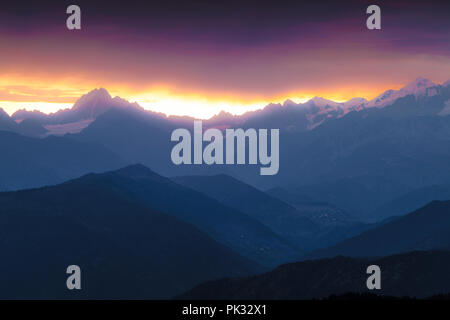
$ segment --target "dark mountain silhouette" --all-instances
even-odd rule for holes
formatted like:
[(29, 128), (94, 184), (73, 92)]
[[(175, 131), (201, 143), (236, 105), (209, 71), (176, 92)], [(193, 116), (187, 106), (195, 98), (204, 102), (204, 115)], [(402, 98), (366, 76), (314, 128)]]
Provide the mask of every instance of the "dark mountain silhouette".
[(301, 193), (293, 192), (280, 187), (276, 187), (266, 192), (288, 203), (304, 214), (321, 227), (320, 231), (315, 233), (312, 241), (314, 245), (310, 247), (328, 247), (340, 242), (345, 239), (353, 237), (365, 231), (376, 227), (379, 225), (386, 223), (386, 221), (379, 221), (375, 223), (362, 223), (356, 218), (350, 215), (345, 211), (329, 203), (314, 199)]
[(445, 248), (450, 246), (450, 201), (434, 201), (429, 204), (416, 211), (404, 216), (395, 219), (380, 226), (362, 233), (354, 238), (345, 240), (335, 246), (325, 249), (318, 250), (308, 255), (308, 258), (312, 258), (331, 257), (341, 255), (356, 257), (364, 257), (383, 256), (415, 250), (428, 250)]
[(17, 123), (11, 118), (9, 116), (4, 110), (0, 108), (0, 131), (5, 131), (17, 133), (25, 136), (36, 137), (40, 137), (44, 136), (47, 131), (39, 122), (32, 119), (28, 119)]
[(23, 135), (31, 137), (44, 137), (48, 132), (48, 130), (43, 127), (38, 121), (31, 119), (25, 119), (17, 124), (17, 128), (16, 132), (17, 132)]
[(384, 217), (397, 216), (404, 215), (424, 206), (434, 200), (450, 200), (450, 185), (434, 185), (432, 186), (424, 187), (409, 192), (394, 199), (374, 210), (374, 211), (370, 214), (378, 219)]
[(299, 257), (300, 251), (290, 243), (256, 220), (241, 212), (232, 208), (225, 206), (217, 201), (189, 188), (180, 185), (160, 175), (141, 165), (134, 165), (119, 170), (85, 177), (80, 179), (103, 179), (116, 186), (122, 195), (129, 200), (157, 211), (162, 212), (194, 225), (219, 242), (227, 246), (242, 255), (264, 265), (273, 266)]
[[(237, 116), (221, 114), (208, 121), (204, 121), (204, 127), (218, 126), (222, 129), (227, 127), (260, 128), (280, 128), (280, 154), (290, 156), (280, 156), (280, 172), (273, 176), (259, 176), (259, 166), (244, 166), (214, 165), (210, 166), (174, 165), (170, 158), (170, 151), (174, 144), (169, 140), (173, 128), (185, 127), (192, 131), (192, 117), (169, 117), (145, 110), (116, 98), (118, 107), (108, 107), (113, 99), (106, 91), (98, 90), (84, 96), (68, 113), (78, 115), (74, 119), (96, 117), (81, 133), (72, 135), (73, 139), (101, 144), (128, 162), (134, 163), (138, 162), (151, 167), (158, 173), (168, 176), (227, 174), (261, 189), (281, 187), (291, 193), (303, 195), (340, 208), (358, 220), (373, 222), (388, 216), (372, 216), (373, 210), (413, 190), (433, 185), (441, 185), (450, 181), (450, 170), (447, 165), (450, 160), (450, 121), (448, 105), (450, 98), (450, 86), (436, 85), (426, 79), (420, 78), (399, 91), (391, 90), (372, 101), (365, 102), (361, 99), (342, 104), (316, 97), (306, 104), (296, 104), (291, 101), (286, 102), (284, 106), (271, 105), (264, 109)], [(305, 122), (303, 127), (298, 122), (309, 121), (305, 114), (314, 115), (313, 128), (307, 129), (312, 123)]]
[[(280, 128), (280, 154), (290, 155), (280, 158), (280, 172), (274, 176), (260, 176), (258, 166), (187, 166), (174, 166), (170, 159), (170, 152), (173, 145), (170, 141), (170, 135), (173, 129), (183, 127), (192, 131), (193, 119), (166, 117), (151, 112), (128, 109), (112, 109), (101, 115), (76, 137), (81, 140), (99, 142), (128, 160), (145, 164), (162, 174), (174, 176), (227, 174), (261, 189), (282, 187), (289, 191), (332, 204), (358, 219), (375, 220), (369, 214), (376, 208), (412, 190), (435, 184), (441, 184), (450, 180), (450, 174), (447, 164), (450, 160), (450, 118), (443, 112), (450, 97), (450, 86), (433, 86), (422, 78), (398, 93), (391, 95), (387, 105), (354, 110), (341, 117), (331, 117), (312, 130), (296, 128), (300, 116), (290, 114), (290, 110), (295, 113), (305, 113), (305, 107), (291, 104), (284, 106), (272, 105), (263, 110), (245, 114), (240, 117), (220, 115), (204, 122), (204, 126), (255, 128)], [(325, 103), (322, 99), (314, 99), (314, 104)]]
[(3, 131), (16, 131), (17, 129), (17, 125), (9, 116), (4, 110), (0, 108), (0, 130)]
[[(222, 277), (247, 275), (259, 271), (260, 267), (242, 257), (215, 241), (192, 225), (175, 218), (130, 201), (132, 196), (113, 179), (114, 173), (103, 175), (93, 174), (55, 186), (22, 191), (0, 193), (0, 293), (2, 299), (61, 299), (72, 299), (87, 298), (94, 299), (117, 298), (130, 299), (167, 298), (180, 293), (202, 281), (216, 279)], [(69, 291), (66, 287), (66, 267), (74, 264), (80, 266), (82, 290)]]
[(98, 117), (94, 122), (79, 134), (72, 136), (76, 139), (82, 141), (92, 141), (103, 145), (133, 163), (142, 163), (152, 168), (159, 173), (165, 175), (169, 175), (173, 173), (170, 169), (177, 166), (173, 165), (170, 157), (171, 147), (170, 136), (176, 125), (165, 118), (159, 115), (137, 110), (122, 110), (114, 109), (107, 112)]
[[(204, 283), (180, 296), (179, 299), (250, 299), (312, 299), (327, 298), (333, 295), (343, 295), (349, 292), (360, 293), (372, 292), (381, 295), (402, 297), (403, 296), (422, 298), (449, 292), (450, 288), (450, 276), (448, 272), (450, 265), (450, 252), (446, 251), (418, 251), (376, 259), (359, 259), (344, 257), (299, 262), (283, 265), (270, 272), (261, 275), (232, 279), (226, 279)], [(367, 267), (373, 264), (378, 265), (381, 270), (381, 290), (369, 291), (366, 286), (366, 281), (369, 275), (365, 274)]]
[(300, 247), (311, 247), (310, 238), (319, 230), (319, 226), (314, 223), (303, 214), (290, 205), (230, 176), (221, 174), (223, 175), (205, 176), (186, 176), (173, 178), (174, 181), (203, 193), (230, 207), (234, 208), (244, 213), (266, 225), (283, 237), (291, 241)]
[(261, 222), (283, 237), (296, 244), (300, 248), (307, 251), (330, 246), (350, 237), (356, 235), (374, 226), (345, 220), (346, 215), (342, 211), (327, 204), (311, 202), (293, 205), (288, 204), (232, 177), (223, 174), (211, 176), (187, 176), (172, 178), (177, 182), (203, 193), (230, 207), (234, 208), (250, 216)]
[(168, 117), (147, 111), (126, 109), (114, 109), (106, 112), (100, 116), (90, 125), (80, 133), (73, 135), (74, 139), (82, 141), (91, 141), (102, 144), (129, 161), (135, 163), (141, 163), (151, 168), (158, 173), (166, 176), (209, 175), (220, 173), (236, 176), (240, 175), (246, 181), (245, 177), (259, 174), (259, 167), (253, 166), (246, 166), (246, 170), (229, 165), (215, 166), (173, 165), (171, 158), (171, 150), (176, 143), (170, 141), (172, 132), (177, 128), (186, 128), (192, 131), (194, 118), (178, 117)]
[(347, 225), (356, 219), (343, 210), (336, 207), (335, 206), (319, 200), (316, 200), (308, 196), (298, 193), (291, 192), (281, 187), (268, 189), (266, 193), (287, 203), (304, 213), (313, 221), (321, 225), (327, 226), (332, 225)]
[(2, 149), (2, 155), (0, 159), (0, 190), (15, 190), (59, 183), (71, 179), (89, 172), (100, 172), (119, 168), (127, 163), (101, 145), (93, 143), (75, 141), (69, 138), (57, 137), (52, 136), (43, 139), (31, 138), (9, 132), (0, 132), (0, 145)]
[[(344, 177), (329, 181), (319, 181), (311, 184), (307, 184), (299, 186), (289, 185), (283, 188), (288, 193), (294, 196), (307, 197), (312, 198), (316, 202), (326, 203), (330, 206), (340, 208), (347, 216), (366, 223), (373, 223), (388, 217), (388, 215), (376, 216), (373, 212), (373, 208), (376, 208), (396, 197), (403, 194), (409, 190), (408, 186), (397, 182), (391, 179), (383, 177), (378, 174), (349, 177)], [(333, 217), (336, 219), (341, 219), (346, 217), (340, 215), (340, 217)], [(329, 175), (332, 177), (333, 173)]]

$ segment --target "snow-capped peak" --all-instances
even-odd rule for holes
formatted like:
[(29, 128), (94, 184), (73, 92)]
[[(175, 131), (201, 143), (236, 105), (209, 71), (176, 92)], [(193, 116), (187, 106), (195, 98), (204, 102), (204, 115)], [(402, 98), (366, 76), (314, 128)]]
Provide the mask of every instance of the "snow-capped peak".
[(83, 118), (81, 119), (87, 119), (96, 118), (103, 113), (113, 108), (141, 108), (137, 103), (131, 103), (124, 99), (117, 97), (112, 98), (106, 89), (102, 88), (98, 88), (100, 89), (95, 89), (84, 95), (76, 101), (71, 111), (75, 112)]
[(353, 108), (361, 105), (366, 103), (367, 101), (365, 98), (355, 97), (343, 103), (343, 107), (346, 109)]
[(106, 89), (102, 88), (98, 88), (100, 89), (95, 89), (84, 95), (77, 100), (73, 107), (73, 109), (77, 109), (82, 108), (88, 106), (92, 108), (98, 105), (103, 105), (111, 103), (112, 98), (111, 96)]
[(426, 93), (426, 89), (431, 87), (435, 87), (437, 85), (428, 79), (422, 77), (418, 77), (418, 78), (400, 90), (406, 93), (414, 94), (416, 96)]
[(388, 90), (383, 93), (375, 98), (371, 100), (367, 103), (367, 107), (383, 107), (393, 103), (398, 99), (410, 95), (414, 95), (416, 98), (420, 96), (432, 96), (437, 94), (437, 85), (428, 79), (422, 77), (418, 77), (418, 78), (401, 89), (399, 90)]
[(209, 119), (212, 120), (221, 120), (230, 119), (234, 118), (233, 114), (230, 113), (222, 110)]
[(284, 107), (296, 106), (299, 105), (290, 99), (288, 99), (284, 101), (282, 105)]
[(331, 100), (326, 99), (321, 97), (317, 97), (317, 96), (311, 99), (307, 102), (304, 104), (309, 104), (313, 103), (316, 107), (318, 107), (322, 108), (328, 106), (332, 107), (336, 107), (340, 106), (340, 104)]

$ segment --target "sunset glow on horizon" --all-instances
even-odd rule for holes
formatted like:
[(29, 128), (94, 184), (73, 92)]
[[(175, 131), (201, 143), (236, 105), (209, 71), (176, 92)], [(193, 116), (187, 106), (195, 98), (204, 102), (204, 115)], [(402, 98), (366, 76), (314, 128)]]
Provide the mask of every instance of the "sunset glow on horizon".
[[(446, 30), (450, 22), (445, 17), (446, 7), (437, 10), (432, 5), (412, 0), (408, 10), (394, 3), (383, 4), (383, 29), (374, 31), (367, 30), (365, 24), (367, 1), (351, 1), (344, 7), (338, 2), (305, 4), (295, 1), (274, 6), (264, 1), (230, 1), (226, 3), (186, 1), (175, 8), (169, 4), (138, 3), (125, 6), (100, 6), (94, 1), (78, 1), (83, 13), (82, 30), (70, 31), (65, 27), (65, 8), (52, 5), (30, 4), (35, 10), (24, 11), (19, 4), (8, 3), (9, 8), (0, 13), (0, 107), (10, 115), (19, 109), (34, 110), (49, 113), (71, 107), (79, 97), (96, 88), (105, 88), (112, 95), (137, 103), (146, 109), (170, 115), (187, 115), (206, 119), (223, 110), (236, 115), (265, 107), (268, 103), (281, 103), (288, 99), (297, 103), (306, 101), (317, 96), (340, 103), (360, 96), (369, 100), (389, 89), (399, 89), (421, 75), (439, 84), (450, 79), (450, 35)], [(445, 6), (436, 2), (435, 6)]]
[[(89, 88), (82, 87), (69, 90), (69, 86), (53, 87), (14, 85), (0, 87), (0, 93), (2, 97), (0, 101), (0, 108), (11, 116), (16, 111), (24, 109), (30, 111), (36, 110), (47, 114), (56, 112), (63, 109), (71, 108), (81, 96), (96, 88), (105, 88), (112, 97), (118, 96), (132, 103), (135, 102), (147, 110), (162, 113), (168, 116), (172, 115), (179, 116), (190, 116), (202, 119), (207, 119), (223, 111), (236, 115), (240, 115), (246, 112), (261, 109), (271, 103), (282, 103), (287, 100), (291, 100), (296, 103), (304, 103), (316, 96), (337, 102), (344, 102), (356, 97), (363, 98), (369, 100), (389, 89), (398, 89), (408, 84), (406, 82), (384, 87), (365, 88), (356, 91), (355, 87), (331, 90), (327, 92), (308, 92), (304, 93), (296, 92), (287, 93), (278, 96), (254, 98), (226, 96), (209, 96), (205, 94), (194, 94), (173, 92), (169, 89), (160, 88), (152, 91), (134, 91), (113, 87), (111, 91), (108, 86), (93, 86)], [(445, 81), (433, 81), (438, 84)], [(8, 97), (13, 98), (8, 101)], [(0, 81), (2, 84), (6, 81)]]
[[(209, 97), (205, 94), (174, 93), (167, 89), (162, 89), (146, 92), (134, 92), (117, 88), (110, 89), (106, 86), (93, 86), (89, 89), (85, 88), (70, 89), (66, 86), (60, 87), (36, 87), (20, 85), (0, 87), (0, 91), (3, 97), (0, 101), (0, 108), (11, 116), (15, 111), (23, 109), (30, 111), (37, 110), (44, 113), (53, 113), (63, 109), (71, 108), (79, 97), (96, 88), (104, 87), (112, 97), (118, 96), (130, 102), (135, 102), (147, 110), (167, 114), (165, 115), (190, 116), (204, 119), (209, 118), (223, 111), (236, 115), (242, 114), (246, 112), (261, 109), (271, 103), (282, 103), (288, 99), (298, 103), (303, 103), (317, 96), (337, 102), (344, 102), (356, 97), (371, 99), (390, 88), (377, 88), (372, 91), (366, 90), (357, 93), (353, 88), (346, 90), (334, 90), (329, 92), (289, 93), (278, 96), (249, 99), (229, 96), (221, 98), (217, 96)], [(394, 89), (400, 88), (403, 84), (398, 84)], [(9, 96), (11, 100), (5, 99)]]

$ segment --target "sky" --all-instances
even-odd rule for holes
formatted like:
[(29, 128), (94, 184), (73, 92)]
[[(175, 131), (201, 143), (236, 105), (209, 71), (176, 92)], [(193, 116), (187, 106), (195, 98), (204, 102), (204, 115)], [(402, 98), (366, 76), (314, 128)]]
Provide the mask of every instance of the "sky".
[[(112, 94), (138, 103), (148, 109), (169, 114), (186, 115), (207, 118), (222, 110), (237, 114), (260, 108), (271, 102), (280, 102), (289, 99), (299, 102), (318, 96), (337, 101), (345, 101), (355, 97), (373, 98), (387, 89), (398, 89), (421, 75), (439, 84), (450, 79), (450, 1), (375, 1), (381, 8), (381, 30), (367, 30), (366, 25), (366, 9), (373, 1), (295, 1), (241, 0), (129, 1), (117, 3), (106, 1), (17, 1), (0, 6), (0, 107), (10, 114), (19, 109), (40, 110), (47, 113), (72, 106), (77, 98), (95, 88), (104, 87)], [(81, 30), (67, 30), (66, 25), (66, 9), (72, 3), (81, 7)]]

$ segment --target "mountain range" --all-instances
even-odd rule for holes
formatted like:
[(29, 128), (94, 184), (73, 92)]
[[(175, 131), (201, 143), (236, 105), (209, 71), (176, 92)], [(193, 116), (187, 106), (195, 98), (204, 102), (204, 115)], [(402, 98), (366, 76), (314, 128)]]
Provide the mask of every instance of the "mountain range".
[(180, 185), (165, 177), (161, 176), (142, 165), (134, 165), (115, 171), (100, 175), (115, 185), (120, 185), (123, 195), (129, 195), (131, 200), (160, 212), (166, 213), (186, 222), (194, 225), (219, 242), (244, 256), (265, 266), (273, 266), (297, 258), (301, 251), (294, 245), (275, 233), (269, 228), (257, 220), (233, 208), (226, 206), (207, 196), (192, 189)]
[[(204, 283), (179, 296), (178, 299), (233, 300), (286, 300), (325, 299), (331, 296), (342, 295), (350, 293), (374, 294), (395, 297), (423, 298), (448, 293), (450, 286), (450, 277), (447, 271), (450, 266), (450, 251), (416, 251), (408, 253), (375, 259), (360, 259), (339, 256), (331, 259), (310, 260), (283, 265), (270, 272), (254, 276), (218, 280)], [(367, 290), (366, 281), (369, 275), (365, 271), (369, 265), (378, 265), (381, 270), (381, 290)]]
[[(240, 116), (223, 113), (205, 121), (203, 127), (280, 128), (280, 172), (273, 176), (260, 176), (257, 166), (196, 166), (190, 165), (176, 166), (171, 162), (170, 153), (173, 145), (170, 141), (171, 132), (177, 128), (186, 128), (192, 131), (193, 119), (188, 117), (171, 117), (144, 110), (135, 103), (129, 103), (117, 97), (113, 98), (103, 89), (97, 89), (80, 98), (72, 108), (49, 115), (34, 112), (20, 111), (10, 117), (3, 113), (0, 117), (0, 129), (20, 133), (12, 127), (31, 122), (27, 135), (34, 137), (33, 144), (47, 144), (52, 141), (36, 137), (67, 133), (62, 139), (79, 142), (79, 146), (92, 145), (100, 146), (103, 154), (98, 156), (107, 165), (94, 168), (94, 171), (106, 171), (119, 166), (109, 164), (111, 159), (120, 159), (121, 164), (141, 163), (166, 176), (199, 176), (225, 174), (263, 190), (278, 188), (288, 194), (307, 198), (317, 203), (324, 202), (328, 204), (327, 211), (332, 207), (338, 208), (348, 216), (360, 221), (375, 222), (397, 213), (384, 210), (392, 201), (418, 189), (447, 184), (450, 180), (450, 171), (447, 165), (450, 160), (450, 122), (449, 113), (450, 89), (449, 82), (439, 85), (423, 78), (419, 78), (399, 90), (389, 90), (373, 100), (353, 99), (345, 103), (339, 103), (316, 97), (303, 104), (296, 104), (290, 101), (280, 104), (271, 104), (261, 110), (246, 113)], [(20, 164), (3, 166), (0, 160), (3, 190), (9, 190), (61, 182), (63, 178), (46, 181), (27, 174), (28, 182), (8, 176), (8, 172), (17, 172), (21, 170)], [(46, 176), (59, 176), (61, 171), (71, 171), (65, 169), (65, 163), (60, 161), (58, 166), (48, 166)], [(64, 174), (64, 179), (74, 178), (89, 171), (84, 169), (77, 172)], [(32, 160), (34, 155), (26, 149), (21, 149), (23, 158)], [(44, 152), (39, 155), (51, 163), (52, 159), (47, 159)], [(33, 128), (37, 129), (36, 134), (32, 134)]]
[(398, 217), (392, 221), (383, 224), (379, 226), (366, 231), (354, 237), (342, 241), (334, 246), (324, 249), (320, 249), (307, 255), (307, 258), (313, 258), (332, 257), (340, 255), (352, 257), (375, 257), (384, 256), (418, 250), (437, 250), (450, 248), (450, 201), (434, 201), (415, 211), (403, 216)]
[[(214, 201), (175, 184), (138, 165), (102, 174), (91, 174), (54, 186), (21, 191), (0, 193), (0, 258), (2, 262), (0, 269), (0, 297), (6, 299), (117, 299), (121, 298), (150, 299), (168, 298), (181, 293), (202, 281), (232, 276), (241, 276), (263, 271), (261, 266), (213, 239), (210, 234), (226, 243), (221, 232), (227, 232), (231, 242), (234, 234), (239, 235), (239, 241), (252, 250), (257, 251), (252, 242), (266, 233), (268, 242), (267, 249), (282, 250), (276, 247), (277, 239), (269, 231), (239, 213), (216, 205), (213, 212), (206, 210)], [(66, 267), (78, 264), (82, 271), (82, 291), (70, 291), (65, 287)], [(185, 200), (189, 197), (199, 205), (173, 202), (173, 207), (166, 206), (164, 210), (155, 210), (163, 202), (175, 198)], [(151, 192), (146, 185), (150, 179), (155, 189), (146, 196), (147, 203), (143, 203), (134, 187)], [(253, 238), (247, 237), (252, 230), (256, 234)], [(165, 192), (166, 199), (156, 201)], [(222, 215), (227, 215), (227, 221), (221, 220)]]
[[(359, 234), (303, 256), (303, 261), (280, 266), (265, 274), (260, 273), (285, 262), (301, 260), (301, 250), (297, 249), (289, 235), (293, 230), (283, 222), (291, 223), (307, 237), (309, 228), (319, 235), (324, 228), (308, 219), (308, 215), (293, 206), (232, 178), (224, 175), (205, 177), (192, 176), (167, 179), (141, 165), (131, 165), (118, 170), (87, 175), (58, 185), (26, 190), (0, 193), (0, 259), (5, 262), (0, 269), (1, 298), (145, 298), (156, 299), (176, 296), (191, 299), (299, 299), (323, 298), (348, 292), (365, 292), (366, 267), (370, 264), (380, 265), (383, 271), (383, 290), (377, 294), (399, 296), (424, 297), (447, 292), (450, 285), (444, 271), (450, 263), (450, 201), (434, 201), (414, 212), (374, 225), (367, 225), (359, 230)], [(63, 285), (63, 270), (70, 264), (80, 265), (87, 284), (82, 291), (71, 294)], [(276, 212), (281, 212), (281, 221), (277, 222)]]
[(66, 137), (51, 136), (41, 139), (27, 137), (13, 132), (0, 131), (0, 144), (2, 151), (0, 162), (0, 191), (23, 189), (55, 184), (80, 176), (89, 172), (100, 172), (119, 168), (125, 165), (125, 161), (102, 145), (89, 142), (82, 142)]
[(222, 174), (209, 176), (185, 176), (172, 178), (173, 181), (198, 191), (218, 201), (227, 206), (240, 211), (260, 222), (304, 251), (308, 252), (316, 248), (326, 247), (350, 237), (372, 227), (372, 225), (355, 222), (341, 210), (325, 203), (297, 202), (293, 205), (289, 202), (274, 196), (227, 175)]
[(218, 175), (214, 176), (188, 176), (173, 178), (174, 181), (203, 193), (230, 207), (238, 210), (259, 221), (273, 230), (285, 238), (290, 240), (298, 246), (306, 246), (306, 238), (318, 231), (319, 227), (303, 214), (291, 206), (253, 187), (226, 175)]
[[(273, 176), (260, 176), (257, 166), (174, 165), (170, 159), (172, 131), (177, 128), (193, 129), (193, 118), (167, 116), (145, 110), (138, 105), (110, 95), (105, 89), (97, 89), (80, 98), (73, 107), (50, 115), (22, 110), (10, 116), (0, 111), (0, 229), (0, 260), (9, 262), (0, 266), (0, 287), (8, 289), (6, 298), (166, 298), (178, 295), (183, 298), (219, 298), (276, 299), (321, 298), (350, 291), (364, 292), (365, 266), (369, 263), (381, 264), (383, 271), (383, 294), (421, 297), (448, 292), (450, 280), (440, 276), (450, 262), (450, 215), (450, 81), (439, 86), (423, 77), (399, 90), (388, 90), (370, 102), (358, 97), (342, 104), (317, 97), (301, 104), (288, 101), (236, 116), (223, 112), (203, 122), (204, 128), (280, 128), (280, 172)], [(85, 291), (71, 295), (64, 287), (64, 268), (71, 264), (81, 265), (89, 286)]]
[[(260, 123), (267, 121), (267, 116), (271, 117), (273, 127), (282, 128), (288, 130), (301, 131), (315, 128), (323, 123), (332, 119), (340, 118), (351, 112), (364, 110), (375, 107), (382, 108), (392, 104), (397, 100), (410, 95), (418, 99), (438, 95), (450, 84), (450, 80), (440, 85), (422, 77), (418, 78), (399, 90), (388, 90), (371, 100), (357, 97), (345, 102), (337, 102), (320, 97), (315, 97), (304, 103), (296, 103), (289, 99), (281, 104), (272, 103), (260, 110), (248, 112), (238, 116), (234, 116), (224, 111), (207, 120), (209, 126), (222, 127), (261, 127)], [(0, 119), (8, 118), (19, 124), (25, 120), (31, 120), (36, 124), (40, 125), (51, 134), (75, 133), (81, 131), (101, 115), (110, 110), (134, 110), (145, 111), (138, 103), (131, 103), (117, 96), (113, 98), (104, 88), (95, 89), (79, 98), (72, 108), (61, 110), (51, 114), (46, 114), (37, 110), (29, 111), (22, 109), (17, 111), (10, 117), (2, 110), (0, 114)], [(193, 120), (193, 118), (172, 116), (168, 118), (172, 121), (180, 120), (185, 121)], [(163, 114), (147, 111), (154, 114), (166, 118)], [(45, 132), (36, 131), (37, 136)]]
[(18, 110), (10, 118), (19, 124), (25, 120), (31, 120), (49, 129), (53, 129), (50, 133), (58, 126), (68, 128), (71, 126), (75, 128), (78, 123), (78, 129), (81, 130), (93, 121), (99, 116), (107, 111), (114, 109), (131, 109), (144, 110), (136, 103), (131, 103), (119, 97), (111, 97), (107, 90), (103, 88), (93, 90), (79, 98), (75, 103), (72, 108), (60, 110), (54, 113), (48, 114), (43, 113), (37, 110), (32, 111), (28, 111), (24, 109)]

